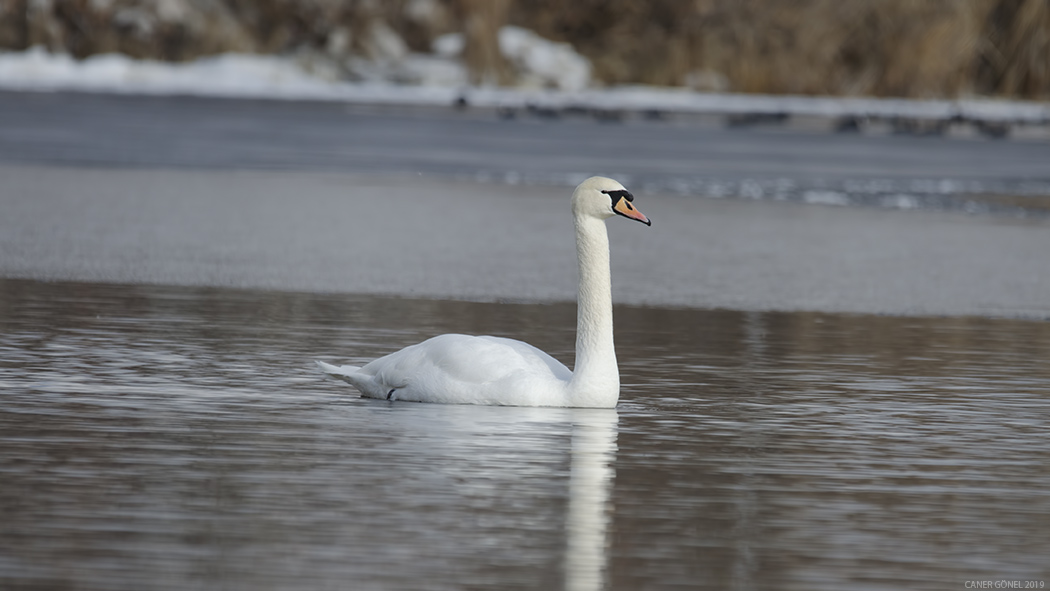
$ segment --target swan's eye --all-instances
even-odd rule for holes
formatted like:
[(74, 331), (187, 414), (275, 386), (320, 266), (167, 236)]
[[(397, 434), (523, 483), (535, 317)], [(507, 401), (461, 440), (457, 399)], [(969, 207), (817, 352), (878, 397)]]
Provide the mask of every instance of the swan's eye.
[(621, 199), (625, 199), (627, 203), (633, 201), (633, 196), (628, 190), (602, 190), (601, 192), (610, 196), (611, 200), (611, 205), (615, 208), (617, 204)]

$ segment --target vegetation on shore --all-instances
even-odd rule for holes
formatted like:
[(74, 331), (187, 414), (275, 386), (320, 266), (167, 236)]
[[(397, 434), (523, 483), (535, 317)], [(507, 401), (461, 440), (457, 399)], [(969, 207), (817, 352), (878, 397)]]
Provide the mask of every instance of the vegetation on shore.
[(527, 28), (547, 38), (568, 43), (591, 61), (596, 84), (646, 84), (693, 87), (698, 90), (782, 94), (853, 95), (942, 98), (976, 95), (1045, 100), (1050, 98), (1050, 0), (577, 0), (571, 3), (552, 0), (49, 0), (0, 0), (0, 49), (19, 50), (38, 44), (79, 57), (117, 51), (134, 57), (181, 61), (228, 51), (266, 53), (313, 52), (337, 63), (347, 59), (396, 59), (399, 52), (430, 52), (434, 40), (445, 33), (461, 32), (466, 40), (462, 56), (476, 82), (507, 83), (509, 67), (498, 50), (498, 29), (507, 23)]

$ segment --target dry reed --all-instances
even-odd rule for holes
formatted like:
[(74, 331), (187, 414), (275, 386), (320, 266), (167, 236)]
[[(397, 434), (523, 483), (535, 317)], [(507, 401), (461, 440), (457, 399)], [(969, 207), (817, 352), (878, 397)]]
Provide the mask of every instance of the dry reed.
[[(397, 32), (408, 50), (428, 51), (434, 37), (452, 31), (464, 31), (467, 41), (464, 57), (476, 83), (507, 83), (510, 75), (497, 47), (497, 29), (507, 23), (525, 26), (550, 39), (569, 42), (593, 62), (596, 82), (607, 84), (692, 85), (698, 89), (761, 93), (942, 97), (989, 95), (1041, 99), (1050, 98), (1050, 0), (573, 0), (383, 0), (179, 0), (163, 3), (152, 0), (0, 0), (0, 47), (15, 49), (41, 44), (82, 57), (112, 50), (138, 57), (181, 61), (221, 51), (286, 52), (307, 50), (372, 57), (381, 52), (372, 36), (377, 22)], [(182, 7), (181, 16), (160, 14), (162, 5)]]

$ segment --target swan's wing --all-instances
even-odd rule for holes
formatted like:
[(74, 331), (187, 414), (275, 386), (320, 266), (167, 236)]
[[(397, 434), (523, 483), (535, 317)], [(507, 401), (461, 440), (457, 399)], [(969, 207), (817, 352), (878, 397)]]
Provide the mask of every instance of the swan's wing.
[(500, 399), (519, 396), (528, 396), (530, 391), (538, 395), (549, 388), (553, 382), (567, 383), (573, 374), (562, 364), (544, 352), (523, 342), (499, 337), (449, 334), (436, 337), (373, 361), (362, 368), (360, 373), (369, 375), (386, 389), (395, 391), (394, 399), (430, 401), (478, 403), (500, 403)]
[(445, 334), (425, 341), (371, 362), (361, 370), (373, 375), (381, 382), (393, 386), (404, 386), (426, 373), (439, 372), (449, 379), (464, 383), (479, 384), (496, 381), (510, 374), (523, 371), (530, 373), (549, 374), (566, 381), (571, 378), (571, 372), (562, 364), (541, 350), (520, 341), (500, 337)]
[(558, 379), (566, 381), (571, 380), (572, 372), (562, 363), (540, 349), (521, 341), (502, 337), (486, 336), (476, 337), (485, 340), (497, 345), (513, 350), (516, 355), (520, 356), (522, 365), (538, 370), (540, 362)]

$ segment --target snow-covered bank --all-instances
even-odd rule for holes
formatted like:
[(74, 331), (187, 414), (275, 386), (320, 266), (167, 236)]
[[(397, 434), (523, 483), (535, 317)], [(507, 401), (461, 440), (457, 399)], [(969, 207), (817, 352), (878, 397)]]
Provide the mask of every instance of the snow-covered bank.
[[(227, 53), (183, 63), (133, 59), (120, 53), (98, 54), (79, 61), (64, 53), (52, 53), (39, 46), (20, 52), (0, 52), (0, 89), (42, 91), (63, 90), (136, 94), (174, 94), (238, 98), (327, 100), (366, 103), (389, 103), (448, 106), (470, 92), (468, 72), (462, 58), (466, 41), (461, 33), (450, 33), (435, 39), (433, 53), (411, 53), (393, 32), (379, 35), (384, 50), (379, 57), (334, 59), (329, 55), (309, 51), (290, 56)], [(539, 92), (553, 96), (573, 96), (591, 84), (590, 62), (566, 44), (550, 41), (520, 27), (506, 26), (499, 30), (498, 41), (501, 53), (513, 70), (511, 90), (482, 92), (482, 100), (497, 105)]]
[[(769, 117), (807, 116), (849, 120), (904, 120), (998, 124), (1050, 125), (1050, 103), (974, 99), (952, 100), (921, 100), (700, 93), (678, 88), (638, 87), (586, 88), (586, 70), (563, 49), (555, 51), (524, 35), (510, 35), (508, 44), (519, 58), (520, 66), (536, 83), (509, 88), (467, 86), (465, 74), (454, 59), (423, 55), (408, 55), (395, 66), (377, 64), (365, 81), (348, 82), (302, 58), (243, 54), (226, 54), (185, 63), (134, 60), (119, 54), (104, 54), (78, 61), (65, 54), (52, 54), (41, 48), (0, 54), (0, 89), (24, 91), (81, 91), (130, 94), (188, 95), (239, 98), (336, 101), (355, 103), (442, 106), (457, 104), (507, 110), (532, 108), (550, 111), (586, 111), (609, 114), (632, 112), (702, 114)], [(565, 81), (558, 78), (558, 71), (567, 72)], [(455, 38), (445, 42), (454, 47)]]
[(148, 60), (134, 60), (120, 54), (104, 54), (78, 61), (65, 54), (52, 54), (38, 47), (25, 52), (0, 54), (0, 89), (25, 91), (78, 91), (158, 95), (184, 95), (239, 98), (407, 103), (425, 105), (448, 105), (459, 95), (454, 88), (437, 85), (412, 86), (373, 82), (357, 83), (342, 82), (310, 71), (294, 58), (245, 54), (226, 54), (185, 63), (172, 63)]

